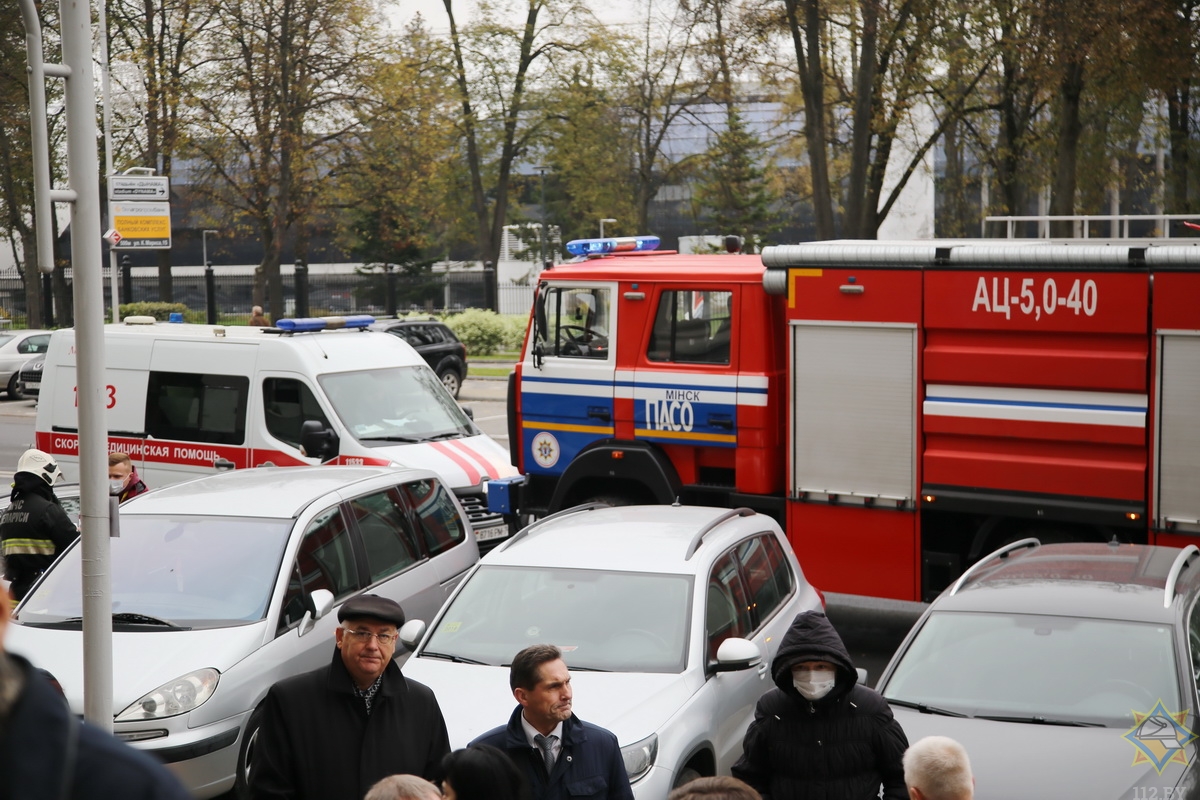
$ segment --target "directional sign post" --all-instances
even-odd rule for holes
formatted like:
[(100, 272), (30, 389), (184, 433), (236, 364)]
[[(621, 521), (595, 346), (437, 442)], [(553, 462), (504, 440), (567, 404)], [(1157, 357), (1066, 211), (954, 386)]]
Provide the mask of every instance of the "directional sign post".
[(144, 176), (114, 175), (109, 177), (109, 199), (130, 201), (137, 200), (164, 202), (169, 202), (169, 185), (167, 176)]
[(109, 213), (110, 227), (116, 231), (119, 237), (112, 245), (118, 249), (171, 249), (171, 233), (168, 177), (162, 176), (125, 174), (109, 176)]

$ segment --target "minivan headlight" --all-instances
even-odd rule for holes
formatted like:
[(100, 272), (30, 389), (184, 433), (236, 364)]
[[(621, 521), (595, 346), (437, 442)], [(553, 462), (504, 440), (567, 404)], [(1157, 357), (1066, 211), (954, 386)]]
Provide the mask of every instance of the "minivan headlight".
[(653, 765), (657, 755), (658, 741), (657, 733), (652, 735), (640, 741), (621, 748), (621, 753), (628, 776), (631, 783), (636, 781), (645, 775)]
[(219, 672), (211, 668), (204, 668), (189, 673), (165, 684), (145, 695), (125, 709), (115, 718), (115, 722), (129, 722), (164, 718), (186, 713), (198, 707), (210, 698), (214, 692), (219, 679)]

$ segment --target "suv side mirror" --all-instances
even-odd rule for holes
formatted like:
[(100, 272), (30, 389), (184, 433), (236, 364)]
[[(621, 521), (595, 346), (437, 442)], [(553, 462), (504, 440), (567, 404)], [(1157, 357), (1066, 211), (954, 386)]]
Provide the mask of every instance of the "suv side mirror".
[(427, 629), (427, 625), (424, 621), (417, 619), (409, 620), (402, 626), (398, 632), (398, 638), (401, 643), (408, 651), (413, 652), (419, 644)]
[(718, 649), (716, 656), (716, 663), (711, 667), (714, 672), (729, 672), (745, 670), (759, 665), (762, 661), (762, 657), (757, 645), (747, 639), (735, 637), (731, 637), (722, 642)]
[(339, 439), (333, 429), (326, 427), (318, 420), (305, 420), (301, 426), (301, 447), (306, 455), (317, 458), (322, 461), (330, 460), (338, 455), (339, 447)]

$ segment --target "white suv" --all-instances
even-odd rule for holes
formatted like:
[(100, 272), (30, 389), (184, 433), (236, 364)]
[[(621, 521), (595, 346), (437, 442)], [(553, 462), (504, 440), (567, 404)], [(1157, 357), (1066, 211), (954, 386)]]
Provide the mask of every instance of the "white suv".
[(684, 506), (583, 506), (539, 520), (485, 556), (463, 582), (426, 632), (424, 624), (413, 619), (401, 630), (401, 640), (416, 650), (405, 665), (405, 674), (434, 689), (446, 719), (453, 748), (507, 721), (516, 704), (508, 685), (509, 665), (517, 652), (536, 642), (558, 645), (572, 674), (573, 706), (579, 718), (608, 729), (617, 736), (636, 797), (662, 800), (672, 787), (702, 775), (725, 775), (738, 756), (758, 698), (773, 685), (768, 665), (797, 613), (822, 607), (820, 595), (807, 581), (781, 529), (771, 518), (750, 511)]
[[(424, 470), (369, 467), (324, 466), (246, 469), (197, 479), (142, 494), (120, 506), (120, 536), (111, 540), (114, 734), (166, 762), (196, 797), (213, 797), (236, 787), (239, 797), (248, 797), (246, 773), (252, 761), (260, 717), (257, 708), (275, 681), (327, 665), (334, 654), (335, 608), (365, 590), (397, 600), (410, 618), (429, 618), (479, 557), (474, 535), (455, 496), (434, 473)], [(81, 550), (77, 542), (56, 561), (17, 608), (4, 644), (57, 677), (74, 712), (83, 714)]]

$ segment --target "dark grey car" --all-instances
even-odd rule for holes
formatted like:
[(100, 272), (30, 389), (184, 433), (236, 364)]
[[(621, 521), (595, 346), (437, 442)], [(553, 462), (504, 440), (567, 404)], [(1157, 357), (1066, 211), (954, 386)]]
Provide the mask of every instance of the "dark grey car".
[(1197, 676), (1200, 672), (1200, 550), (1124, 544), (1041, 544), (1029, 538), (1007, 546), (980, 561), (931, 604), (886, 668), (878, 685), (912, 742), (931, 734), (950, 736), (964, 744), (973, 763), (977, 798), (1184, 798), (1197, 793)]
[(467, 372), (466, 347), (448, 326), (432, 317), (427, 319), (381, 320), (373, 325), (372, 329), (385, 331), (401, 338), (411, 345), (424, 359), (433, 370), (453, 397), (457, 398)]

